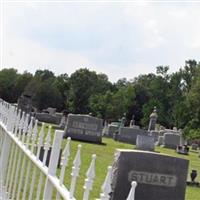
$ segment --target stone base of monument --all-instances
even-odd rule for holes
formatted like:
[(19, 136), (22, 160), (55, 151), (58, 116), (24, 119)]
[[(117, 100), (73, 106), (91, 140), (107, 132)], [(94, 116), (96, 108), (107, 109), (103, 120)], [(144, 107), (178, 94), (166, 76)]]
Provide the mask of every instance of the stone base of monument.
[(154, 137), (154, 142), (158, 141), (159, 136), (159, 132), (157, 131), (150, 131), (150, 133), (149, 134)]
[(149, 151), (154, 151), (155, 147), (154, 141), (154, 137), (153, 136), (139, 135), (138, 134), (136, 141), (136, 149), (140, 150)]
[(119, 134), (117, 134), (116, 140), (122, 142), (131, 144), (135, 145), (136, 143), (137, 135), (148, 135), (148, 131), (141, 129), (136, 129), (128, 127), (122, 127), (120, 128), (119, 129)]
[(78, 134), (75, 134), (67, 132), (66, 134), (65, 132), (64, 138), (72, 137), (70, 138), (73, 140), (77, 140), (82, 141), (96, 143), (100, 143), (98, 144), (102, 143), (102, 138), (100, 135), (99, 137), (95, 135)]
[(112, 176), (112, 184), (111, 182), (112, 189), (111, 196), (110, 200), (125, 200), (129, 194), (130, 186), (132, 181), (136, 181), (137, 185), (135, 193), (135, 200), (184, 200), (185, 196), (186, 184), (188, 169), (189, 161), (184, 159), (179, 158), (170, 156), (163, 154), (159, 154), (154, 152), (134, 150), (126, 150), (118, 149), (115, 155), (115, 159), (113, 164), (111, 178)]

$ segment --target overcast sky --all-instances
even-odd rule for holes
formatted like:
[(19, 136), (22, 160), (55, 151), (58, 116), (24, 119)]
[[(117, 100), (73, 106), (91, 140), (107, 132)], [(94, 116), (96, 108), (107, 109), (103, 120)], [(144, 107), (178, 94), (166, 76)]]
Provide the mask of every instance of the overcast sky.
[(33, 1), (26, 3), (15, 3), (6, 1), (8, 2), (4, 2), (3, 13), (3, 41), (3, 67), (15, 67), (20, 72), (26, 70), (34, 73), (36, 69), (47, 69), (51, 70), (56, 74), (67, 73), (69, 75), (77, 69), (84, 67), (107, 74), (110, 81), (116, 81), (120, 78), (132, 79), (138, 75), (151, 72), (155, 73), (156, 66), (163, 65), (169, 65), (171, 71), (175, 71), (184, 65), (185, 59), (193, 59), (200, 60), (200, 3), (190, 3), (186, 2), (172, 3), (129, 3), (121, 1), (120, 3), (93, 3), (86, 2), (68, 3), (37, 3)]

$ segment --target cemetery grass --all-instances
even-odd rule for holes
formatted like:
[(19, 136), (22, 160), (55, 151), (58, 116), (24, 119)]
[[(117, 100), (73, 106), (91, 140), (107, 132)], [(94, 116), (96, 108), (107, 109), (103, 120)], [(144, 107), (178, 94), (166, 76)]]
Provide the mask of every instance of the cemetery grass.
[[(90, 194), (90, 199), (95, 199), (100, 197), (101, 187), (105, 179), (107, 172), (107, 167), (112, 164), (114, 158), (114, 154), (116, 149), (133, 149), (134, 147), (133, 145), (114, 141), (113, 139), (103, 137), (102, 140), (103, 144), (99, 144), (89, 143), (77, 141), (72, 140), (70, 148), (71, 148), (69, 161), (65, 173), (64, 184), (68, 189), (70, 188), (71, 174), (73, 163), (77, 150), (77, 146), (80, 144), (82, 145), (81, 152), (81, 163), (79, 175), (76, 186), (75, 198), (78, 200), (83, 198), (84, 189), (83, 188), (87, 170), (88, 170), (91, 160), (92, 154), (96, 154), (96, 164), (95, 171), (96, 175), (94, 181), (93, 188)], [(188, 159), (190, 161), (189, 166), (189, 172), (193, 169), (196, 169), (198, 174), (197, 181), (200, 182), (200, 158), (198, 158), (198, 151), (191, 151), (189, 155), (183, 155), (177, 154), (174, 150), (160, 147), (156, 147), (156, 151), (162, 153), (177, 157)], [(185, 200), (198, 200), (200, 196), (200, 188), (187, 186), (186, 192), (186, 196)], [(67, 139), (63, 139), (62, 144), (62, 151), (67, 143)], [(57, 172), (58, 178), (60, 173), (60, 169), (58, 169)], [(56, 198), (56, 193), (54, 192), (53, 200)], [(52, 141), (54, 133), (53, 135), (54, 130), (52, 130)], [(189, 175), (188, 172), (188, 180), (190, 180)], [(38, 178), (39, 180), (39, 175)]]
[[(71, 154), (68, 167), (67, 166), (65, 180), (64, 184), (69, 188), (70, 184), (71, 176), (70, 176), (73, 160), (75, 156), (78, 144), (82, 144), (81, 157), (82, 165), (81, 163), (80, 175), (77, 182), (77, 189), (75, 195), (76, 199), (82, 199), (83, 194), (84, 190), (83, 191), (84, 180), (86, 177), (85, 175), (90, 164), (92, 154), (97, 154), (96, 163), (96, 176), (94, 182), (93, 189), (90, 194), (90, 199), (98, 198), (101, 191), (101, 186), (104, 181), (107, 171), (107, 167), (112, 164), (114, 157), (115, 149), (133, 149), (133, 145), (117, 142), (111, 139), (107, 138), (103, 138), (103, 144), (101, 145), (76, 141), (71, 141)], [(195, 169), (198, 171), (198, 175), (197, 179), (200, 183), (200, 164), (197, 152), (190, 152), (189, 156), (177, 154), (174, 150), (164, 148), (156, 147), (156, 151), (173, 156), (188, 159), (190, 160), (189, 173), (191, 169)], [(186, 200), (198, 200), (200, 195), (200, 188), (191, 187), (187, 187), (186, 194)], [(62, 148), (63, 150), (67, 140), (65, 139), (62, 144)], [(59, 169), (58, 172), (59, 175)], [(189, 180), (189, 174), (188, 177)]]

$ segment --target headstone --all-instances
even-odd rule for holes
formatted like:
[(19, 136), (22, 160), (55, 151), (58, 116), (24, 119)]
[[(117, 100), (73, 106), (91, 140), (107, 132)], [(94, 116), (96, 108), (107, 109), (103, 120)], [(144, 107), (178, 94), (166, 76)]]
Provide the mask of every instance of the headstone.
[(127, 143), (135, 145), (136, 143), (137, 135), (148, 135), (148, 131), (141, 129), (136, 129), (128, 127), (120, 127), (119, 130), (119, 134), (117, 135), (117, 139), (118, 141)]
[(36, 113), (35, 118), (36, 116), (36, 120), (37, 119), (41, 122), (43, 122), (55, 124), (60, 124), (61, 118), (61, 116), (59, 115), (51, 115), (47, 113)]
[(148, 131), (155, 130), (157, 118), (158, 118), (156, 107), (154, 107), (154, 109), (150, 116), (150, 120), (149, 124)]
[(62, 116), (59, 126), (61, 129), (64, 129), (66, 125), (67, 121), (67, 117), (66, 116)]
[(136, 129), (140, 129), (140, 126), (136, 125), (132, 125), (132, 127), (130, 128)]
[(107, 127), (106, 136), (110, 137), (114, 137), (112, 136), (118, 131), (119, 127), (111, 124), (110, 123)]
[(157, 144), (158, 146), (163, 145), (164, 136), (159, 136), (158, 139)]
[(154, 138), (154, 142), (158, 141), (159, 133), (158, 131), (150, 131), (149, 135), (153, 136)]
[(185, 145), (187, 143), (185, 139), (184, 139), (182, 135), (180, 135), (180, 145)]
[(84, 141), (99, 143), (103, 142), (102, 141), (102, 137), (103, 121), (102, 119), (96, 118), (88, 115), (74, 114), (69, 114), (68, 117), (67, 123), (66, 125), (64, 137), (70, 137), (73, 139)]
[(104, 126), (102, 132), (102, 136), (108, 136), (108, 126)]
[(50, 107), (45, 110), (50, 114), (48, 115), (55, 115), (56, 111), (56, 108), (52, 108)]
[(117, 150), (114, 161), (112, 171), (112, 181), (111, 185), (112, 187), (111, 200), (124, 200), (127, 198), (130, 188), (131, 182), (136, 180), (137, 184), (135, 194), (135, 200), (184, 200), (185, 195), (186, 183), (188, 168), (189, 161), (187, 160), (162, 154), (151, 152), (140, 151), (130, 150), (123, 150), (119, 149), (121, 150)]
[(193, 150), (197, 150), (198, 148), (198, 144), (194, 143), (191, 144), (191, 149)]
[(169, 133), (165, 133), (164, 135), (163, 142), (164, 147), (175, 149), (176, 149), (177, 146), (180, 145), (180, 135), (178, 134)]
[(64, 129), (67, 123), (67, 119), (68, 115), (69, 114), (67, 110), (64, 110), (60, 121), (59, 128)]
[(18, 108), (25, 112), (26, 113), (31, 113), (32, 107), (32, 97), (30, 95), (26, 94), (22, 94), (18, 99)]
[(154, 151), (155, 146), (154, 143), (154, 138), (153, 136), (149, 136), (148, 134), (148, 136), (144, 135), (137, 135), (136, 144), (136, 149), (140, 150), (149, 151)]

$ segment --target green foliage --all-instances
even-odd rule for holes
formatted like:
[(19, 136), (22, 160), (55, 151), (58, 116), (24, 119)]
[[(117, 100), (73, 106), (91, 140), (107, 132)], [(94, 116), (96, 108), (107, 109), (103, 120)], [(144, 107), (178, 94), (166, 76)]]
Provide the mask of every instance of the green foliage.
[(108, 80), (107, 76), (103, 74), (97, 74), (93, 71), (89, 71), (89, 70), (85, 68), (86, 69), (80, 69), (75, 72), (70, 76), (69, 83), (70, 87), (69, 96), (69, 100), (68, 104), (69, 108), (70, 111), (76, 113), (90, 113), (91, 109), (89, 105), (90, 99), (93, 95), (103, 94), (104, 93), (111, 88), (111, 84)]
[(9, 102), (16, 102), (16, 89), (15, 87), (16, 81), (18, 78), (17, 70), (16, 70), (12, 68), (10, 69), (4, 69), (0, 71), (0, 97)]
[(183, 129), (186, 137), (191, 138), (199, 137), (200, 121), (200, 64), (193, 60), (187, 60), (182, 68), (179, 71), (169, 74), (169, 66), (157, 66), (156, 73), (142, 74), (130, 81), (125, 78), (121, 78), (115, 83), (111, 83), (108, 79), (107, 75), (101, 73), (99, 74), (86, 68), (77, 70), (69, 76), (65, 73), (57, 76), (52, 72), (48, 70), (37, 70), (34, 75), (27, 72), (20, 74), (14, 68), (0, 70), (0, 97), (10, 102), (17, 102), (18, 97), (23, 93), (32, 96), (34, 106), (41, 110), (50, 106), (56, 107), (59, 112), (66, 108), (73, 113), (81, 113), (86, 114), (91, 113), (95, 116), (102, 118), (108, 121), (118, 121), (126, 112), (127, 125), (134, 114), (135, 124), (148, 128), (149, 118), (154, 106), (157, 106), (158, 118), (158, 123), (168, 128), (175, 126)]
[(47, 81), (43, 81), (39, 86), (35, 95), (34, 94), (34, 98), (35, 106), (40, 110), (41, 110), (45, 108), (52, 107), (58, 108), (58, 110), (60, 110), (61, 104), (61, 99), (62, 101), (61, 95), (59, 91), (51, 80), (45, 80)]

